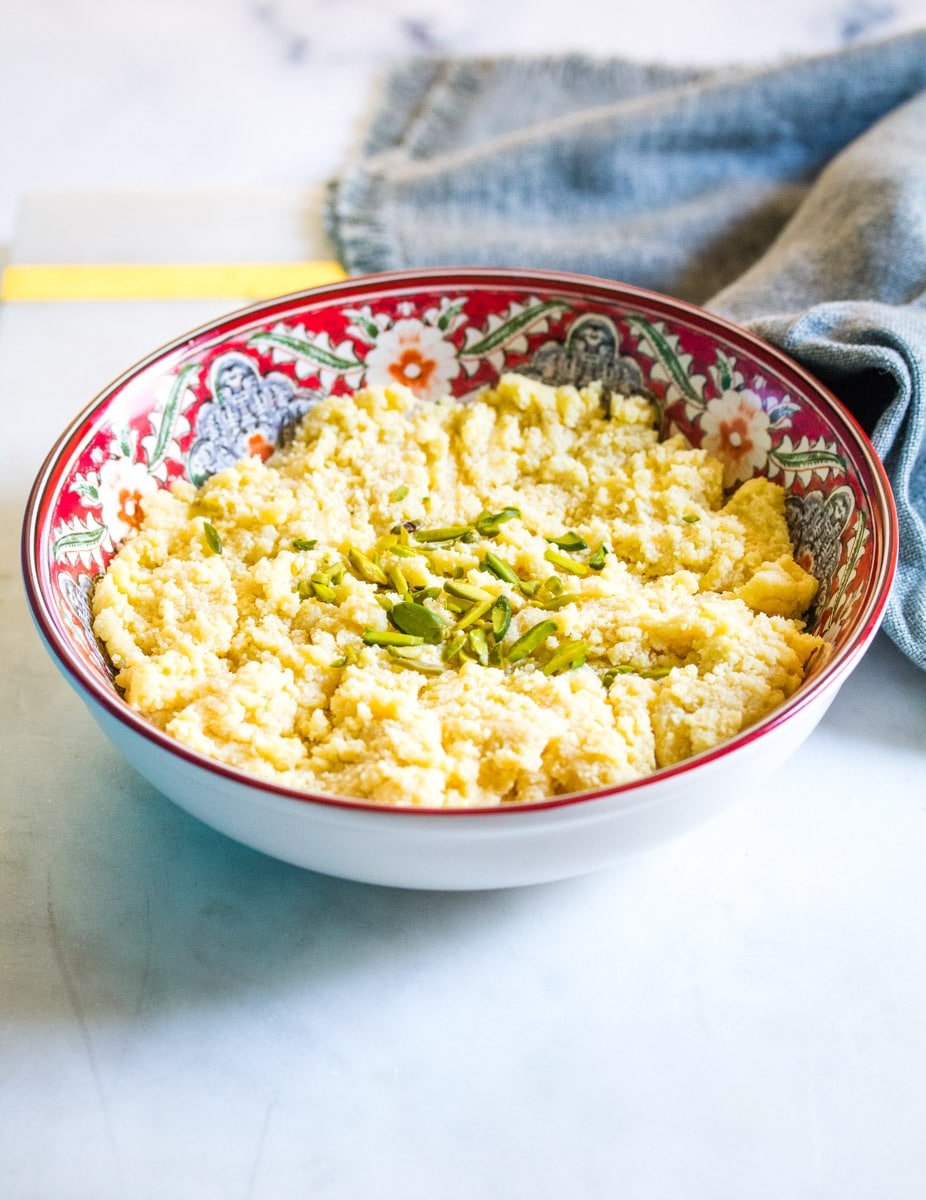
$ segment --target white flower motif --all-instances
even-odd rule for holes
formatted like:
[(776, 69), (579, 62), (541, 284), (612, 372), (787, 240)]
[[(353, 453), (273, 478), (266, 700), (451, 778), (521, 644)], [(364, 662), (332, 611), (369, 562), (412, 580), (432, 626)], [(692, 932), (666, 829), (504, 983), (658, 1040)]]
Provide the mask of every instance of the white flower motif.
[(139, 526), (143, 517), (142, 507), (143, 497), (157, 490), (158, 484), (156, 479), (143, 464), (124, 457), (110, 458), (100, 469), (97, 486), (102, 521), (114, 543), (122, 541), (128, 533)]
[(343, 314), (351, 320), (345, 331), (359, 341), (368, 342), (375, 342), (382, 330), (388, 327), (391, 322), (389, 316), (382, 312), (374, 313), (371, 305), (363, 305), (356, 309), (345, 309)]
[(768, 416), (755, 392), (746, 389), (727, 391), (707, 403), (701, 421), (703, 433), (702, 447), (724, 463), (724, 486), (730, 487), (753, 476), (765, 467), (771, 447)]
[(451, 381), (461, 372), (453, 345), (443, 339), (439, 330), (415, 318), (402, 317), (390, 329), (382, 331), (366, 357), (367, 383), (373, 386), (399, 383), (409, 388), (421, 399), (435, 399), (448, 393)]

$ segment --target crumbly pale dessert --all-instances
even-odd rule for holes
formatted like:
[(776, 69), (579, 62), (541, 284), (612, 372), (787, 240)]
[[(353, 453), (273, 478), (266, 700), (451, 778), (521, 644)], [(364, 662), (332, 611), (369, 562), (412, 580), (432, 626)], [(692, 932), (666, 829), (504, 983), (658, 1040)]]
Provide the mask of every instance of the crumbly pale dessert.
[(293, 442), (265, 462), (252, 457), (214, 475), (198, 490), (184, 483), (146, 498), (143, 527), (115, 556), (93, 595), (96, 634), (106, 648), (129, 706), (188, 747), (279, 785), (390, 805), (475, 807), (526, 802), (626, 782), (714, 746), (763, 717), (796, 690), (819, 640), (801, 622), (818, 585), (792, 558), (781, 488), (758, 477), (725, 498), (720, 463), (676, 436), (659, 441), (654, 407), (643, 397), (603, 396), (600, 388), (551, 387), (510, 374), (473, 402), (421, 402), (401, 386), (330, 397), (308, 412)]

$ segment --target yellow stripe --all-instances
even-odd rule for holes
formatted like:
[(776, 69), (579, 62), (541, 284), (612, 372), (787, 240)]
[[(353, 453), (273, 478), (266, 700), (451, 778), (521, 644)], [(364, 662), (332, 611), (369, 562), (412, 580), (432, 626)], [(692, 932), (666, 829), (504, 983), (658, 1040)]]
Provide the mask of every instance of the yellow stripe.
[(6, 267), (0, 280), (0, 301), (59, 301), (181, 299), (217, 298), (262, 299), (345, 279), (347, 274), (335, 261), (307, 261), (291, 263), (179, 264), (11, 264)]

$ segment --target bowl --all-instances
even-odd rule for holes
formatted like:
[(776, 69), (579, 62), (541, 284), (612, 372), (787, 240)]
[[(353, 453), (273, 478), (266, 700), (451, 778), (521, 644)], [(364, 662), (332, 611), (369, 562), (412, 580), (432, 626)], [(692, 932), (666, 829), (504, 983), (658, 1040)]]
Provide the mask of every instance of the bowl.
[[(898, 556), (896, 516), (884, 471), (864, 433), (833, 395), (801, 367), (754, 335), (689, 304), (622, 284), (573, 275), (510, 270), (446, 269), (365, 277), (261, 303), (185, 334), (132, 367), (107, 387), (63, 432), (38, 474), (26, 509), (22, 543), (25, 586), (34, 621), (49, 652), (117, 750), (165, 796), (219, 831), (260, 851), (316, 871), (374, 883), (422, 888), (467, 889), (529, 884), (588, 872), (693, 829), (749, 791), (753, 781), (781, 765), (809, 735), (877, 632)], [(760, 473), (783, 485), (796, 558), (821, 584), (809, 622), (826, 644), (798, 691), (766, 718), (713, 749), (633, 783), (515, 807), (467, 811), (390, 808), (273, 786), (193, 752), (146, 722), (125, 704), (91, 630), (88, 591), (137, 521), (144, 495), (181, 477), (198, 482), (247, 453), (265, 456), (320, 393), (350, 391), (365, 383), (403, 382), (425, 399), (449, 393), (462, 399), (512, 369), (549, 381), (642, 387), (656, 399), (665, 431), (677, 431), (722, 459), (728, 487)]]

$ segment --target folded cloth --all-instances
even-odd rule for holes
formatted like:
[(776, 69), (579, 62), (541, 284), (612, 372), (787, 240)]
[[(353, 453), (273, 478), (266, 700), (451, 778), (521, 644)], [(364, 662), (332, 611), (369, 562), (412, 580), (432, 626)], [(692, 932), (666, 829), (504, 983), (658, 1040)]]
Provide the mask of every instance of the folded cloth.
[(485, 265), (562, 269), (619, 279), (695, 301), (746, 325), (806, 365), (836, 392), (868, 428), (891, 477), (901, 525), (900, 565), (884, 628), (914, 662), (926, 666), (926, 31), (763, 69), (698, 71), (583, 58), (418, 61), (392, 75), (360, 156), (330, 187), (327, 224), (346, 268), (355, 273), (420, 266)]

